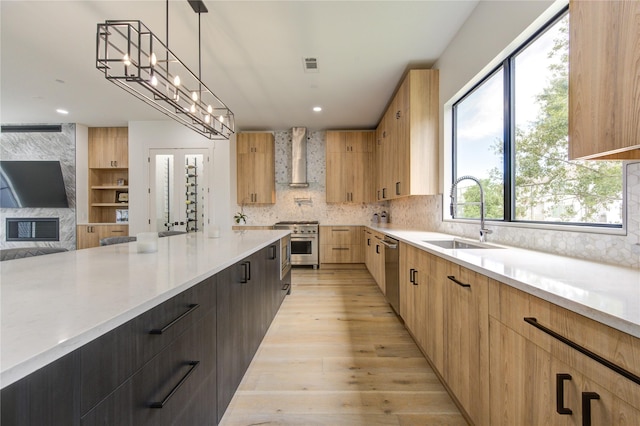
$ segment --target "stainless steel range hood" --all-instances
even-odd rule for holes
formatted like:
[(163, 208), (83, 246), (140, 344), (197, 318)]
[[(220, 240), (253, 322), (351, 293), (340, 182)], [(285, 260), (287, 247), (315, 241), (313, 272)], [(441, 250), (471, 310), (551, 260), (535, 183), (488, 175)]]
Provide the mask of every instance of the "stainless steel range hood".
[(295, 188), (302, 188), (310, 186), (307, 181), (307, 129), (303, 127), (294, 127), (292, 130), (292, 152), (291, 175), (291, 181), (289, 186)]

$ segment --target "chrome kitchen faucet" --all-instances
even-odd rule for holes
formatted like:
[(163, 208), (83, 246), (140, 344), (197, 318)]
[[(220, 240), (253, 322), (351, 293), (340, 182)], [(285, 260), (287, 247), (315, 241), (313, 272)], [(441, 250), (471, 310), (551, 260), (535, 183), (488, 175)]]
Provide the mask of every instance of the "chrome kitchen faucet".
[(484, 193), (482, 185), (479, 179), (469, 175), (465, 175), (457, 179), (452, 185), (450, 193), (451, 202), (450, 205), (450, 211), (451, 217), (455, 219), (456, 208), (458, 204), (479, 204), (477, 203), (457, 203), (457, 199), (456, 188), (459, 182), (466, 180), (471, 180), (475, 182), (479, 187), (480, 191), (480, 229), (479, 242), (486, 242), (486, 235), (493, 232), (485, 227)]

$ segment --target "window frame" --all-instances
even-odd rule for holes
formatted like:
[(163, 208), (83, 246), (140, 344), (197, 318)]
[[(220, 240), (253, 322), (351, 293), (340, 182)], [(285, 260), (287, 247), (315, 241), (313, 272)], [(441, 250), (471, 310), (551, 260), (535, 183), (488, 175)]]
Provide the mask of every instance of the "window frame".
[[(578, 222), (558, 222), (515, 219), (514, 213), (516, 209), (515, 190), (516, 159), (515, 144), (515, 68), (514, 64), (517, 56), (532, 44), (551, 27), (563, 18), (569, 13), (569, 6), (566, 5), (523, 42), (510, 52), (497, 65), (492, 68), (456, 100), (451, 105), (451, 135), (450, 183), (455, 182), (457, 174), (457, 140), (458, 106), (490, 79), (499, 71), (503, 71), (503, 173), (503, 219), (485, 218), (487, 222), (502, 225), (550, 229), (573, 230), (613, 233), (626, 233), (626, 211), (627, 199), (625, 166), (623, 162), (622, 185), (622, 216), (621, 224), (594, 223)], [(470, 218), (455, 219), (448, 217), (444, 220), (462, 222), (475, 223), (480, 219)], [(445, 207), (443, 201), (443, 212), (447, 211)]]

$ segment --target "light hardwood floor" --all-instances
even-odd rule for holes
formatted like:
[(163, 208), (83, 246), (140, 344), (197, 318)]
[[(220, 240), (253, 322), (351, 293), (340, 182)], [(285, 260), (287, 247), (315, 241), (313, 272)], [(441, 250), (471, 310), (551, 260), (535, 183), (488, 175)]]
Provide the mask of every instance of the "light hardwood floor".
[(286, 298), (252, 362), (221, 423), (226, 426), (247, 425), (466, 425), (465, 421), (402, 324), (392, 311), (367, 270), (333, 270), (294, 269), (292, 294)]

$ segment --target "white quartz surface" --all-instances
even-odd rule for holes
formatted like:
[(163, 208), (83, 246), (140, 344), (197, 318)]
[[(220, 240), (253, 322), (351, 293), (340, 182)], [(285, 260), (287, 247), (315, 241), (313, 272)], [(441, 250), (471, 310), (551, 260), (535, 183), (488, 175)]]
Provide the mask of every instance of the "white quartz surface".
[(499, 245), (493, 245), (503, 249), (445, 249), (423, 242), (423, 240), (451, 240), (455, 237), (445, 234), (403, 229), (389, 225), (368, 225), (372, 229), (434, 254), (550, 302), (634, 336), (640, 338), (640, 270), (561, 256)]
[(153, 253), (136, 253), (136, 242), (7, 261), (0, 263), (1, 314), (0, 319), (0, 386), (4, 387), (48, 364), (220, 271), (286, 235), (289, 231), (266, 230), (262, 231), (230, 231), (219, 238), (209, 238), (202, 232), (158, 238), (158, 251)]

